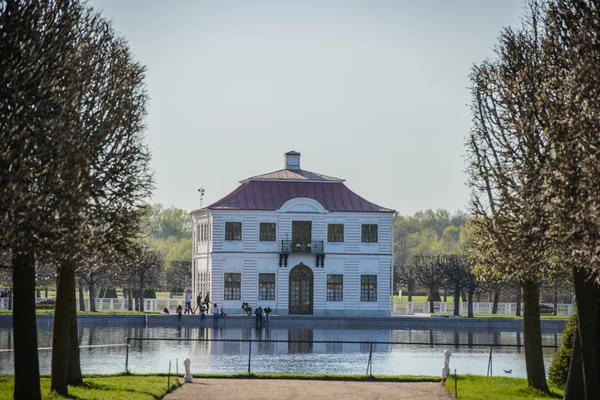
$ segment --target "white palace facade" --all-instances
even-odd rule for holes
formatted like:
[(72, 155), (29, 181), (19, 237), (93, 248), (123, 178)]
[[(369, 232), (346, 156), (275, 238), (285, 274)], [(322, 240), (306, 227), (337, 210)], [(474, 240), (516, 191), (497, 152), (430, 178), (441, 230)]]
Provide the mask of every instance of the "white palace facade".
[(203, 298), (209, 291), (211, 303), (216, 303), (228, 313), (241, 314), (241, 302), (247, 302), (253, 308), (270, 306), (276, 315), (390, 316), (392, 304), (393, 224), (397, 214), (394, 210), (378, 206), (361, 197), (345, 186), (344, 180), (300, 169), (300, 153), (291, 151), (285, 154), (284, 169), (244, 179), (236, 190), (215, 203), (191, 213), (194, 225), (193, 248), (193, 283), (194, 299), (199, 292)]

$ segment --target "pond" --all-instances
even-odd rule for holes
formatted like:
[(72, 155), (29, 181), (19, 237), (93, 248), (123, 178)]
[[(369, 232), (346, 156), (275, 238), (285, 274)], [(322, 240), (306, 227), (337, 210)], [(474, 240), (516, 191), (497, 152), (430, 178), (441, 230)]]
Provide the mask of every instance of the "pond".
[[(439, 375), (443, 364), (443, 351), (449, 347), (453, 352), (450, 363), (451, 370), (461, 374), (487, 375), (490, 348), (473, 346), (479, 344), (493, 344), (514, 345), (523, 343), (522, 332), (511, 331), (394, 329), (315, 329), (272, 327), (262, 328), (201, 327), (80, 327), (80, 346), (116, 344), (124, 344), (126, 337), (184, 339), (179, 341), (130, 341), (129, 370), (135, 373), (168, 372), (170, 360), (174, 373), (177, 359), (179, 371), (183, 371), (183, 359), (190, 358), (192, 373), (243, 373), (248, 371), (249, 340), (264, 340), (251, 345), (251, 371), (255, 373), (311, 373), (366, 374), (371, 345), (363, 343), (299, 343), (265, 342), (269, 340), (320, 341), (342, 341), (432, 343), (437, 345), (373, 344), (372, 370), (374, 375)], [(121, 346), (81, 348), (81, 361), (83, 373), (117, 373), (125, 370), (126, 347)], [(493, 375), (507, 375), (503, 370), (512, 370), (510, 376), (526, 377), (524, 349), (513, 347), (493, 347)], [(2, 351), (0, 355), (0, 375), (13, 373), (13, 352)], [(14, 337), (11, 328), (0, 328), (0, 348), (12, 349)], [(40, 373), (50, 373), (51, 350), (39, 350)], [(50, 347), (52, 333), (50, 328), (38, 326), (39, 347)], [(543, 345), (559, 345), (560, 333), (543, 334)], [(544, 347), (544, 358), (546, 369), (550, 365), (555, 349)], [(203, 339), (233, 339), (242, 341), (211, 342)]]

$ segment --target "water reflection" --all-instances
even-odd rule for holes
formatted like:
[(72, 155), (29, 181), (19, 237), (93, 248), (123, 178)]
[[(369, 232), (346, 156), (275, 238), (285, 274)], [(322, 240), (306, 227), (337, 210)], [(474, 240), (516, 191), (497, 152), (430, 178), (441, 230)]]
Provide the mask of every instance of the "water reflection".
[[(222, 328), (217, 326), (185, 327), (86, 327), (79, 327), (79, 340), (82, 345), (103, 344), (124, 344), (126, 338), (162, 338), (183, 340), (157, 341), (132, 340), (129, 355), (129, 367), (132, 372), (167, 372), (169, 361), (191, 359), (193, 372), (238, 373), (247, 371), (249, 353), (252, 372), (261, 373), (275, 372), (364, 374), (371, 347), (369, 343), (318, 343), (321, 341), (422, 343), (419, 345), (393, 344), (373, 344), (373, 373), (384, 375), (413, 374), (438, 375), (442, 364), (442, 352), (447, 347), (452, 349), (451, 367), (461, 373), (486, 374), (489, 348), (477, 344), (501, 344), (522, 345), (522, 332), (513, 331), (465, 329), (461, 330), (391, 329), (319, 329), (266, 327), (262, 328)], [(84, 373), (116, 373), (124, 370), (126, 352), (124, 347), (82, 348), (82, 368)], [(509, 347), (494, 347), (494, 371), (513, 369), (513, 376), (526, 376), (523, 348)], [(13, 373), (13, 360), (12, 352), (0, 352), (0, 373)], [(4, 349), (12, 348), (14, 341), (12, 329), (0, 328), (0, 346)], [(38, 327), (40, 347), (50, 347), (52, 333), (49, 329)], [(40, 351), (40, 371), (49, 374), (51, 351)], [(560, 333), (543, 334), (543, 345), (557, 345), (560, 341)], [(543, 351), (547, 368), (555, 350), (547, 348)], [(234, 341), (208, 341), (204, 339), (229, 339)], [(291, 343), (287, 341), (302, 341), (311, 343)], [(254, 343), (249, 340), (261, 340)]]

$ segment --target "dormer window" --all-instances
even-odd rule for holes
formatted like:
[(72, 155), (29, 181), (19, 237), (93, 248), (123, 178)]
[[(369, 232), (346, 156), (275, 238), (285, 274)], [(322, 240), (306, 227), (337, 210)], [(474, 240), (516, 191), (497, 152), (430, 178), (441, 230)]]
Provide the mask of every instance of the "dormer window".
[(226, 222), (225, 225), (225, 240), (228, 241), (241, 241), (242, 239), (242, 223), (240, 222)]

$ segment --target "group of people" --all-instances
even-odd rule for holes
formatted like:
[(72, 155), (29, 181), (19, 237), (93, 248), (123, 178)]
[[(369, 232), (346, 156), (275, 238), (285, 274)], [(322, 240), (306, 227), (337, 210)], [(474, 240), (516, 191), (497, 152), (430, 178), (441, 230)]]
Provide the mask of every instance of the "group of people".
[[(183, 314), (195, 314), (197, 309), (199, 313), (202, 322), (205, 318), (205, 313), (211, 312), (213, 316), (213, 320), (216, 324), (218, 321), (218, 317), (225, 317), (226, 315), (222, 308), (219, 309), (216, 302), (211, 308), (210, 297), (208, 292), (202, 301), (201, 293), (198, 294), (196, 299), (197, 303), (196, 307), (192, 310), (191, 301), (192, 295), (190, 289), (185, 289), (185, 311), (181, 305), (181, 304), (177, 306), (176, 313), (178, 320), (181, 320)], [(170, 314), (168, 308), (165, 307), (163, 311), (166, 314)]]
[(4, 291), (1, 291), (0, 294), (0, 298), (3, 298), (10, 297), (10, 291), (8, 290)]
[[(266, 324), (270, 324), (270, 316), (273, 310), (268, 306), (263, 309), (260, 305), (255, 309), (254, 313), (256, 317), (256, 321), (257, 325), (263, 325), (263, 316), (264, 314)], [(248, 316), (252, 316), (252, 309), (247, 302), (242, 302), (242, 311)]]

